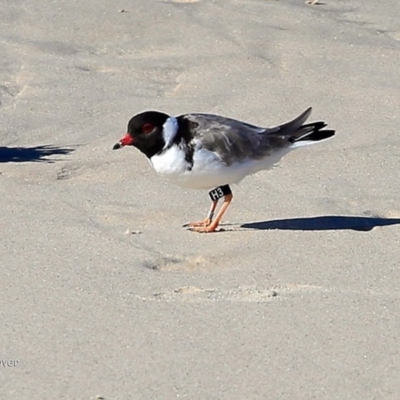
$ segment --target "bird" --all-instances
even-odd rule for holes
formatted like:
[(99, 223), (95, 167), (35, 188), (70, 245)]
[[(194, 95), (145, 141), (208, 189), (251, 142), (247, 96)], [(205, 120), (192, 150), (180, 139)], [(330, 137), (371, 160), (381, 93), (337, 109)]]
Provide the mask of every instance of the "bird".
[[(159, 111), (144, 111), (132, 117), (129, 121), (126, 134), (113, 146), (114, 150), (127, 146), (134, 146), (145, 155), (158, 175), (183, 188), (208, 190), (211, 201), (211, 207), (205, 220), (182, 225), (190, 230), (202, 233), (215, 232), (232, 200), (233, 196), (230, 185), (238, 183), (247, 176), (254, 174), (262, 170), (267, 170), (277, 165), (281, 158), (292, 150), (327, 140), (335, 135), (335, 130), (323, 129), (328, 125), (322, 121), (305, 124), (313, 109), (310, 107), (296, 118), (286, 123), (270, 128), (258, 126), (231, 118), (213, 114), (199, 113), (184, 114), (175, 117)], [(223, 204), (213, 219), (220, 198), (224, 198)]]

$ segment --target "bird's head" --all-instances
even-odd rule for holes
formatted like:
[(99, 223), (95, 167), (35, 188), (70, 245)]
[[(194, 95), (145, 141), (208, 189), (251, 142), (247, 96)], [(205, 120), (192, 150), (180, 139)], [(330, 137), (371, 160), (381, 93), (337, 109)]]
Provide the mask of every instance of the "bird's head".
[(114, 150), (119, 149), (125, 146), (134, 146), (150, 158), (161, 151), (164, 147), (166, 143), (165, 130), (164, 126), (166, 122), (170, 117), (166, 114), (155, 111), (147, 111), (136, 115), (128, 122), (127, 132), (113, 148)]

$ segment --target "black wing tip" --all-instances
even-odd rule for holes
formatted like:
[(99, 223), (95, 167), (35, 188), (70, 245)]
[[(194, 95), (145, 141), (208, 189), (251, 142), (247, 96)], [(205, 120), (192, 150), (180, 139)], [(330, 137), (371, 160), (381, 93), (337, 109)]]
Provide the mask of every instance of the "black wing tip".
[(335, 136), (336, 131), (334, 130), (323, 130), (325, 131), (321, 131), (321, 133), (324, 133), (325, 139), (327, 139), (331, 137)]
[(314, 130), (314, 131), (299, 138), (292, 137), (288, 140), (292, 143), (303, 141), (315, 141), (315, 142), (328, 139), (334, 136), (336, 131), (334, 130)]
[(328, 129), (324, 130), (325, 127), (327, 127), (327, 123), (323, 121), (314, 122), (302, 125), (288, 140), (292, 143), (303, 141), (318, 141), (327, 139), (335, 135), (335, 130)]

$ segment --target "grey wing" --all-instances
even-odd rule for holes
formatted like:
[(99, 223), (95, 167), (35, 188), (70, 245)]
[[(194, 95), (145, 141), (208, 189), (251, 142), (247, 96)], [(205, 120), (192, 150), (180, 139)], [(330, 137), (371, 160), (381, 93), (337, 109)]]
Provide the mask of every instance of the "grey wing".
[(216, 115), (206, 114), (188, 114), (181, 117), (189, 120), (194, 141), (196, 145), (217, 153), (226, 164), (229, 165), (237, 161), (241, 161), (247, 159), (262, 159), (278, 148), (286, 147), (291, 143), (281, 134), (279, 134), (279, 127), (269, 129), (260, 127), (232, 119)]

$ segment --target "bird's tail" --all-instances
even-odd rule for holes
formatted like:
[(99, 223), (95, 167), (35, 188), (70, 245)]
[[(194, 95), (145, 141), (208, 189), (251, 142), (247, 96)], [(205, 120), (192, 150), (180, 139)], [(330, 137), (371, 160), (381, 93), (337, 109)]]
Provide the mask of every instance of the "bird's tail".
[(311, 107), (294, 120), (285, 124), (280, 127), (280, 132), (289, 136), (288, 140), (292, 143), (292, 148), (295, 148), (312, 144), (329, 139), (335, 134), (335, 130), (322, 130), (328, 125), (322, 121), (305, 124), (304, 123), (308, 118), (311, 113), (312, 109)]

